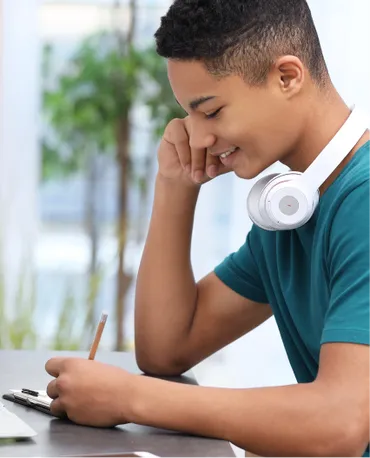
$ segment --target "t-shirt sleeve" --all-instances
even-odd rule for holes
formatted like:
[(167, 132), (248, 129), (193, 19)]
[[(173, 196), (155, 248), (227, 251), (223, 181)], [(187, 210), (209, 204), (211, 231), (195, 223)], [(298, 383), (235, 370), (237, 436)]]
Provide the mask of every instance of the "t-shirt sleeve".
[(214, 271), (219, 279), (234, 291), (244, 297), (256, 302), (264, 303), (268, 302), (258, 267), (258, 258), (261, 254), (261, 244), (256, 226), (252, 226), (251, 230), (248, 234), (245, 243), (235, 252), (226, 257), (224, 261), (216, 267)]
[(369, 345), (369, 240), (369, 182), (367, 181), (356, 188), (344, 199), (333, 220), (328, 247), (328, 264), (330, 280), (330, 302), (325, 321), (321, 343), (334, 342), (344, 342), (364, 344)]

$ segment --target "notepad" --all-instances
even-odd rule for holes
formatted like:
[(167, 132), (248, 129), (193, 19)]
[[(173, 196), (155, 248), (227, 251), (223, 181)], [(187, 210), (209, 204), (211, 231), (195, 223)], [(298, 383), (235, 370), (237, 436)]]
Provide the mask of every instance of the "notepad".
[(16, 415), (8, 410), (0, 401), (0, 439), (22, 439), (34, 437), (37, 433), (27, 424)]
[(11, 389), (8, 394), (3, 395), (3, 398), (28, 407), (47, 413), (51, 415), (50, 406), (52, 399), (47, 395), (46, 391), (42, 390), (34, 391), (35, 394), (26, 393), (22, 390), (16, 389)]

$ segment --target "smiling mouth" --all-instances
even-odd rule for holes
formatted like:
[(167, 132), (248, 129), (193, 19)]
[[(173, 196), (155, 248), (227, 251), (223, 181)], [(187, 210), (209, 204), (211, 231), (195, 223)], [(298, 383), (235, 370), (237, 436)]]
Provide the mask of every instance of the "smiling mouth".
[(220, 155), (220, 158), (224, 159), (226, 158), (239, 149), (238, 147), (235, 147), (231, 149)]

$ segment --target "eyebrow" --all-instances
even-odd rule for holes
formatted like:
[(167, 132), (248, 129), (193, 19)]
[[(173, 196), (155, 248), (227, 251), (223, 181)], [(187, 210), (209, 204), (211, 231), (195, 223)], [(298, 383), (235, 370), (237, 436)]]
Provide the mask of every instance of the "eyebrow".
[(196, 110), (200, 105), (206, 102), (215, 98), (217, 96), (204, 96), (200, 97), (191, 101), (189, 105), (192, 110)]

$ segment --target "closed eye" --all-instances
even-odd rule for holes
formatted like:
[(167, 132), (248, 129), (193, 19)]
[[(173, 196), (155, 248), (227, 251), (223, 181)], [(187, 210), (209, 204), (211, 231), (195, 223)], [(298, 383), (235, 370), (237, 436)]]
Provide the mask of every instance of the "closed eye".
[(206, 119), (211, 119), (216, 117), (220, 112), (222, 108), (222, 107), (218, 109), (212, 113), (208, 114), (205, 115)]

